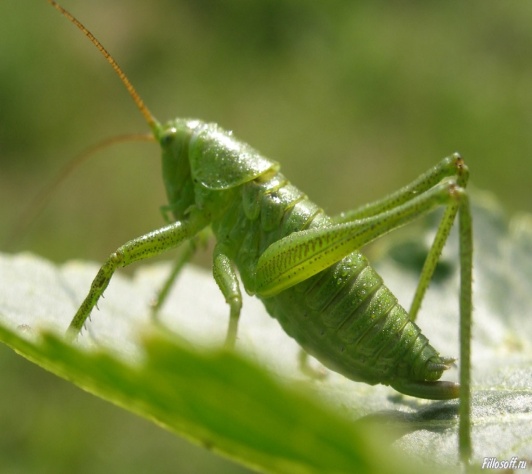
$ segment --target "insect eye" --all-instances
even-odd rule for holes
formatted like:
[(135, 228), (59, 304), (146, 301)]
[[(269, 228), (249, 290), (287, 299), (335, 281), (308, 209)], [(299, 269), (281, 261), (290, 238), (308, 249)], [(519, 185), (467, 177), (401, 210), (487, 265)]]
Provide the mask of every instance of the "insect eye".
[(162, 146), (167, 146), (171, 145), (175, 138), (176, 130), (172, 128), (168, 130), (160, 137), (160, 142)]

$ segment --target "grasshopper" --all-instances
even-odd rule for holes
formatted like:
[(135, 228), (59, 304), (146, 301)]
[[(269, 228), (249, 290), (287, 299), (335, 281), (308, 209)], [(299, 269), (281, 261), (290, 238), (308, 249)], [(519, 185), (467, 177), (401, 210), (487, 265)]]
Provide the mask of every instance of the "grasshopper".
[[(355, 381), (388, 385), (402, 393), (427, 399), (451, 399), (460, 397), (460, 423), (459, 434), (462, 459), (467, 461), (470, 451), (470, 333), (472, 306), (472, 221), (466, 188), (469, 172), (461, 156), (456, 153), (446, 158), (405, 187), (376, 202), (330, 217), (281, 174), (279, 164), (267, 158), (217, 125), (199, 120), (179, 118), (162, 124), (155, 119), (115, 60), (92, 34), (72, 15), (52, 0), (47, 0), (86, 35), (110, 63), (142, 113), (162, 151), (163, 178), (173, 223), (131, 240), (110, 255), (94, 278), (89, 292), (72, 320), (68, 332), (72, 338), (79, 333), (117, 269), (162, 253), (196, 237), (207, 227), (211, 228), (216, 240), (213, 256), (213, 275), (230, 309), (229, 325), (226, 340), (228, 347), (235, 344), (242, 303), (239, 275), (246, 292), (260, 298), (269, 313), (304, 350), (329, 368)], [(442, 250), (457, 215), (459, 223), (461, 283), (460, 288), (460, 384), (439, 380), (455, 359), (439, 356), (414, 321)], [(403, 308), (359, 250), (371, 241), (441, 206), (445, 211), (423, 268), (410, 311)]]

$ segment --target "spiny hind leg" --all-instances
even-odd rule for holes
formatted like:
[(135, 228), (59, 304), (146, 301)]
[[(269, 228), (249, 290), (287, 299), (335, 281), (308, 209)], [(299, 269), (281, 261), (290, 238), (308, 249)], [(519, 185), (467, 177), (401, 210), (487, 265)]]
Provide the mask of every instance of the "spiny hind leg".
[(436, 165), (405, 186), (381, 199), (363, 205), (355, 209), (343, 212), (333, 217), (332, 219), (334, 223), (341, 223), (350, 222), (378, 215), (394, 209), (428, 190), (433, 187), (444, 179), (450, 177), (458, 177), (463, 173), (464, 163), (462, 158), (459, 153), (455, 153), (446, 157)]
[[(457, 214), (470, 216), (468, 196), (465, 193), (457, 200), (451, 201), (447, 205), (443, 216), (441, 220), (432, 245), (426, 258), (412, 302), (409, 313), (411, 319), (415, 320), (419, 311), (423, 299), (431, 279), (441, 255), (442, 250), (448, 238)], [(459, 186), (464, 189), (466, 188), (469, 176), (469, 172), (467, 167), (460, 158), (456, 168), (456, 179)], [(467, 261), (462, 254), (462, 249), (465, 245), (469, 248), (469, 252), (473, 252), (471, 243), (468, 244), (463, 240), (469, 238), (463, 234), (462, 227), (460, 225), (460, 267), (467, 266)], [(471, 224), (469, 221), (469, 228)]]
[[(459, 440), (460, 453), (463, 463), (467, 464), (471, 454), (471, 394), (470, 390), (471, 368), (472, 286), (472, 261), (473, 255), (472, 232), (472, 219), (468, 194), (462, 192), (454, 199), (447, 202), (445, 211), (424, 264), (410, 310), (410, 316), (413, 321), (416, 317), (450, 231), (458, 213), (459, 237), (460, 289), (459, 303), (460, 321), (460, 385), (449, 382), (418, 382), (404, 381), (398, 382), (393, 386), (400, 392), (425, 398), (453, 398), (460, 395)], [(458, 186), (465, 191), (470, 172), (459, 154), (453, 154), (413, 182), (390, 196), (335, 217), (334, 222), (346, 222), (376, 215), (383, 211), (388, 211), (398, 205), (426, 192), (438, 182), (447, 177), (454, 177)]]
[(352, 252), (359, 249), (379, 237), (401, 226), (406, 224), (435, 209), (444, 205), (453, 206), (461, 201), (461, 196), (466, 193), (455, 178), (449, 177), (398, 206), (373, 216), (342, 223), (308, 229), (294, 233), (271, 244), (261, 255), (257, 264), (254, 292), (263, 297), (270, 297), (312, 276), (334, 264)]
[(459, 302), (460, 324), (459, 336), (460, 346), (460, 385), (449, 382), (402, 382), (393, 386), (400, 392), (428, 398), (426, 394), (433, 394), (437, 397), (445, 397), (454, 393), (460, 397), (459, 414), (459, 444), (461, 460), (464, 464), (468, 464), (471, 453), (471, 393), (470, 389), (471, 371), (471, 337), (472, 315), (472, 261), (473, 255), (472, 232), (472, 219), (469, 198), (465, 191), (469, 176), (469, 170), (459, 155), (452, 155), (456, 158), (454, 175), (457, 184), (464, 192), (460, 193), (457, 198), (449, 201), (439, 225), (432, 245), (426, 258), (413, 299), (409, 313), (411, 319), (415, 320), (444, 246), (449, 236), (450, 231), (458, 213), (458, 219), (460, 278), (460, 289)]
[[(394, 210), (428, 191), (446, 178), (455, 178), (458, 186), (465, 189), (469, 178), (469, 171), (462, 158), (458, 153), (453, 153), (409, 184), (384, 198), (362, 206), (356, 209), (339, 214), (333, 218), (333, 223), (345, 223), (376, 216), (381, 216)], [(425, 261), (413, 299), (409, 313), (412, 320), (416, 319), (423, 299), (442, 252), (443, 247), (448, 237), (457, 213), (461, 209), (468, 209), (461, 212), (470, 218), (469, 205), (467, 196), (459, 200), (451, 200), (446, 203), (446, 210), (441, 220), (433, 243)], [(461, 256), (461, 266), (467, 266), (467, 261)], [(472, 252), (472, 245), (464, 245), (470, 248), (469, 252)], [(461, 241), (467, 237), (461, 236)]]
[[(434, 168), (403, 189), (378, 202), (334, 217), (331, 227), (317, 228), (295, 233), (269, 246), (261, 256), (257, 265), (256, 292), (263, 296), (272, 296), (332, 265), (355, 249), (359, 248), (380, 236), (442, 205), (447, 207), (423, 270), (410, 313), (413, 319), (416, 315), (441, 252), (457, 213), (459, 221), (460, 263), (460, 380), (461, 384), (459, 442), (462, 459), (466, 462), (471, 452), (470, 427), (470, 350), (472, 307), (472, 223), (469, 200), (465, 190), (469, 174), (467, 168), (459, 154), (447, 158)], [(428, 391), (448, 399), (454, 389), (448, 387), (448, 382), (428, 382), (432, 388)], [(425, 394), (426, 383), (412, 382), (400, 382), (397, 390)]]
[(460, 362), (460, 378), (461, 392), (459, 413), (460, 417), (459, 428), (459, 442), (462, 464), (467, 465), (471, 456), (471, 390), (470, 386), (471, 378), (471, 338), (472, 316), (472, 262), (473, 254), (472, 231), (472, 219), (469, 201), (467, 195), (463, 199), (459, 209), (459, 231), (460, 265)]

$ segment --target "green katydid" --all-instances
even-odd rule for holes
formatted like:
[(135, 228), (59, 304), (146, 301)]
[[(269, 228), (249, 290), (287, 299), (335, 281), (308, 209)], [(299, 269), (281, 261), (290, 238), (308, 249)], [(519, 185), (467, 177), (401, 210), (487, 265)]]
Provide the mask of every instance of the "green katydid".
[[(330, 218), (281, 174), (279, 164), (265, 157), (217, 125), (192, 119), (176, 119), (162, 125), (155, 119), (117, 63), (94, 36), (73, 16), (52, 0), (47, 1), (83, 31), (113, 67), (145, 118), (162, 150), (163, 178), (174, 222), (128, 242), (111, 254), (94, 279), (88, 294), (71, 322), (68, 332), (73, 338), (79, 333), (110, 281), (116, 269), (156, 255), (193, 239), (209, 226), (216, 237), (213, 260), (213, 275), (231, 310), (226, 345), (235, 345), (242, 302), (238, 274), (247, 292), (261, 298), (267, 310), (302, 347), (326, 366), (355, 381), (389, 385), (400, 392), (417, 397), (433, 399), (460, 398), (460, 416), (459, 441), (462, 459), (466, 461), (470, 454), (470, 333), (472, 306), (472, 224), (467, 192), (468, 170), (459, 154), (452, 154), (408, 185), (383, 199)], [(460, 286), (460, 384), (438, 380), (454, 360), (442, 357), (430, 344), (414, 321), (444, 245), (457, 215), (459, 224), (461, 281)], [(444, 205), (445, 211), (423, 269), (410, 311), (404, 310), (358, 249), (374, 239)]]

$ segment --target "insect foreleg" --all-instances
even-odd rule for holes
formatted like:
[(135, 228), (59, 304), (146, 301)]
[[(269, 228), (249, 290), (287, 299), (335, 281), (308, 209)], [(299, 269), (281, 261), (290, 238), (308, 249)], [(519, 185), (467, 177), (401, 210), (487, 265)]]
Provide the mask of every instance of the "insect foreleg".
[(182, 242), (193, 237), (209, 223), (207, 218), (201, 214), (197, 213), (192, 215), (185, 221), (179, 221), (134, 239), (121, 246), (111, 255), (100, 269), (93, 281), (89, 292), (70, 324), (68, 331), (69, 336), (74, 337), (79, 333), (89, 315), (108, 285), (116, 269), (130, 264), (134, 262), (155, 256), (177, 246)]
[(236, 339), (239, 318), (242, 305), (242, 299), (237, 275), (233, 264), (227, 255), (223, 245), (217, 244), (214, 250), (213, 275), (227, 303), (230, 307), (230, 314), (229, 325), (225, 343), (226, 347), (233, 347), (235, 343)]
[(269, 246), (260, 257), (257, 265), (255, 293), (264, 297), (272, 296), (314, 275), (337, 262), (346, 256), (377, 238), (444, 204), (459, 200), (464, 191), (454, 180), (447, 179), (401, 205), (375, 216), (347, 223), (315, 228), (293, 233)]

